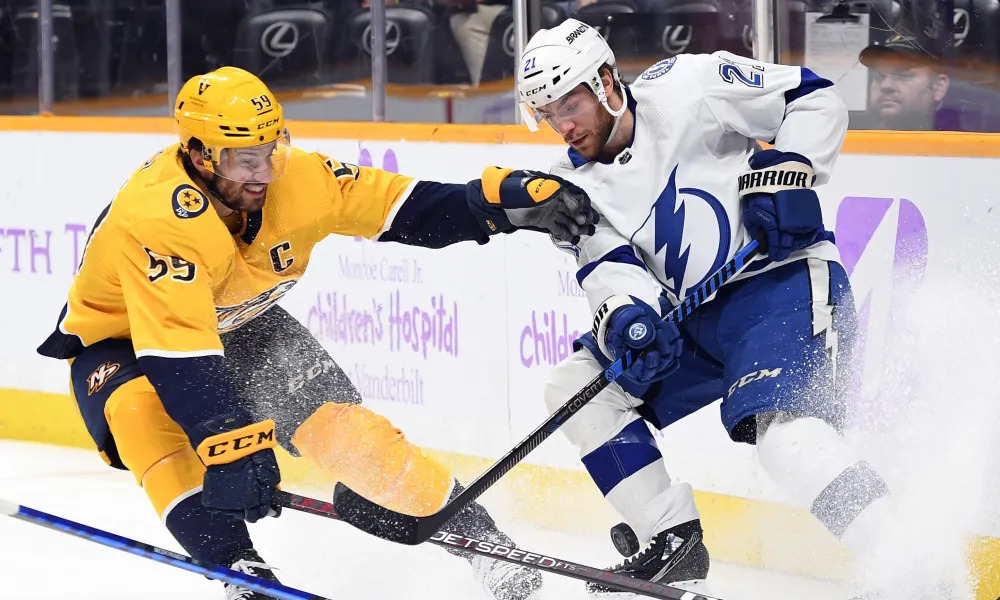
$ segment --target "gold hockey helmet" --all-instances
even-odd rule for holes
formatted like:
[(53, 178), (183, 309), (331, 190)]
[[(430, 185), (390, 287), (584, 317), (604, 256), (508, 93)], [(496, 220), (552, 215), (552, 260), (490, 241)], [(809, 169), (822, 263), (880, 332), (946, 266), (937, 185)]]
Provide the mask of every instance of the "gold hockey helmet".
[(227, 66), (189, 79), (178, 93), (174, 113), (182, 150), (187, 152), (193, 138), (202, 144), (206, 168), (218, 175), (234, 181), (266, 183), (280, 177), (287, 162), (290, 148), (281, 105), (263, 82), (254, 75), (242, 69)]

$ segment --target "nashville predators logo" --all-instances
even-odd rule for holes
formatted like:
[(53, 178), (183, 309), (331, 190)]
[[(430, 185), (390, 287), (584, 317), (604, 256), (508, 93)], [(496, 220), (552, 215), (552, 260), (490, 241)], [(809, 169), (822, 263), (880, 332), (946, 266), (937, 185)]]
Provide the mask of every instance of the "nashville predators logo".
[(172, 206), (174, 214), (179, 218), (185, 219), (195, 217), (201, 214), (205, 211), (209, 204), (207, 198), (199, 189), (187, 184), (179, 185), (174, 191), (172, 199)]
[(88, 397), (100, 391), (111, 378), (120, 368), (120, 364), (108, 361), (102, 364), (87, 377), (88, 389)]

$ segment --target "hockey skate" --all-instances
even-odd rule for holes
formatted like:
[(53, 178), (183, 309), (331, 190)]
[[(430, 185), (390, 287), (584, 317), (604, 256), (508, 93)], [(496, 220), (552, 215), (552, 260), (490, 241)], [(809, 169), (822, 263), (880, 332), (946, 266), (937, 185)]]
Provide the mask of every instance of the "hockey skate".
[(535, 591), (542, 586), (542, 575), (536, 570), (482, 556), (476, 556), (470, 559), (474, 574), (490, 597), (499, 600), (533, 600), (536, 596)]
[[(540, 572), (534, 569), (451, 548), (445, 548), (450, 553), (462, 556), (470, 562), (476, 579), (481, 583), (489, 598), (496, 600), (535, 600), (537, 596), (536, 591), (542, 586), (543, 580)], [(445, 524), (449, 530), (485, 541), (514, 548), (515, 544), (507, 535), (498, 529), (494, 521), (483, 506), (473, 501)], [(457, 482), (451, 498), (458, 495), (464, 488)]]
[[(230, 567), (236, 571), (251, 575), (270, 581), (278, 582), (277, 578), (273, 573), (274, 568), (266, 564), (254, 550), (249, 550), (239, 554), (240, 558)], [(263, 594), (233, 584), (225, 583), (226, 600), (277, 600), (271, 596)]]
[[(704, 591), (703, 585), (708, 573), (710, 560), (708, 551), (703, 542), (703, 535), (699, 520), (694, 520), (658, 533), (653, 537), (649, 546), (610, 570), (616, 573), (648, 581), (669, 584), (691, 591)], [(617, 595), (626, 593), (595, 583), (586, 583), (586, 589), (592, 594), (603, 596)]]

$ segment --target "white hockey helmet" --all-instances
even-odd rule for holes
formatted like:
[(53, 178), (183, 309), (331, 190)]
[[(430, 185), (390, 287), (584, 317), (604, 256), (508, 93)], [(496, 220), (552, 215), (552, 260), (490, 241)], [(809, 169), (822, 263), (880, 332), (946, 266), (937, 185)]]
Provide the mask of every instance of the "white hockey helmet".
[(575, 19), (568, 19), (552, 29), (541, 29), (530, 39), (521, 56), (521, 67), (517, 73), (517, 87), (520, 107), (525, 123), (532, 131), (536, 131), (541, 119), (536, 109), (555, 101), (572, 91), (581, 83), (586, 84), (597, 97), (602, 106), (616, 119), (615, 128), (626, 107), (625, 101), (617, 111), (610, 109), (601, 79), (599, 68), (606, 64), (610, 65), (615, 83), (621, 88), (621, 83), (614, 55), (610, 47), (596, 29)]

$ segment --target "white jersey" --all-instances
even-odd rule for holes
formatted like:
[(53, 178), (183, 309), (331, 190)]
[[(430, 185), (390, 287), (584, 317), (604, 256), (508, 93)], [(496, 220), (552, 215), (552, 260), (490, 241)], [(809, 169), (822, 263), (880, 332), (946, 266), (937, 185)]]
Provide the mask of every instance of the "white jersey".
[[(737, 178), (748, 170), (748, 158), (757, 148), (756, 139), (773, 143), (778, 150), (798, 153), (811, 160), (818, 185), (828, 180), (847, 130), (847, 109), (832, 90), (832, 84), (804, 68), (761, 63), (725, 52), (708, 55), (680, 55), (649, 67), (627, 91), (635, 120), (634, 141), (609, 163), (584, 160), (572, 150), (550, 170), (586, 190), (601, 218), (594, 235), (584, 238), (572, 251), (578, 255), (579, 279), (593, 311), (612, 294), (631, 294), (656, 308), (662, 291), (675, 304), (727, 261), (750, 239), (743, 225)], [(793, 253), (786, 262), (810, 257), (839, 262), (839, 252), (828, 237), (806, 249)], [(779, 265), (765, 260), (748, 268), (741, 278), (749, 277)]]

